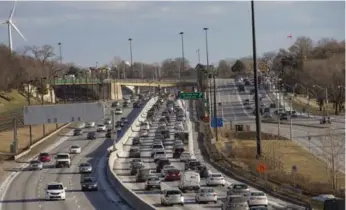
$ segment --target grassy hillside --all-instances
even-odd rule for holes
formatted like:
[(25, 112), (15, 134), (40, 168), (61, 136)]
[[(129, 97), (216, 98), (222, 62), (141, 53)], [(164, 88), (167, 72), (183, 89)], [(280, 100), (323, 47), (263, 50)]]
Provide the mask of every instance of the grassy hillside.
[[(21, 112), (24, 105), (27, 105), (27, 100), (22, 94), (17, 91), (19, 90), (11, 90), (13, 91), (9, 92), (3, 93), (5, 92), (0, 93), (0, 115), (7, 115), (16, 112)], [(31, 102), (33, 104), (37, 104), (38, 102), (34, 99), (32, 99)]]

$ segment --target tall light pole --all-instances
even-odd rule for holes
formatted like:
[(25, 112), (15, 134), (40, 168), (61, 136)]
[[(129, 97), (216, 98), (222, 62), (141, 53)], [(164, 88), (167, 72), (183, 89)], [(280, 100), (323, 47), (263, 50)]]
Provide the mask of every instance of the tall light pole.
[(62, 63), (62, 43), (60, 42), (58, 43), (59, 49), (59, 59), (61, 65)]
[[(205, 32), (205, 36), (206, 52), (206, 56), (207, 68), (206, 68), (208, 76), (210, 74), (209, 69), (209, 60), (208, 43), (208, 30), (210, 29), (206, 28), (203, 28), (203, 29)], [(211, 115), (212, 111), (211, 112), (212, 108), (211, 98), (212, 92), (212, 78), (209, 78), (209, 95), (208, 100), (209, 98), (208, 102), (209, 108), (209, 115)], [(210, 120), (211, 123), (211, 116), (209, 116)]]
[(197, 52), (198, 62), (199, 64), (200, 62), (200, 49), (196, 49), (198, 50), (195, 52)]
[(132, 49), (132, 38), (129, 38), (128, 41), (129, 41), (130, 53), (130, 62), (131, 66), (132, 74), (134, 74), (133, 62)]
[(251, 9), (252, 29), (252, 34), (253, 54), (253, 70), (254, 74), (255, 92), (255, 103), (256, 123), (256, 136), (257, 154), (257, 158), (261, 157), (262, 150), (261, 145), (261, 119), (259, 107), (258, 87), (259, 86), (258, 82), (257, 67), (256, 46), (256, 41), (255, 22), (255, 21), (254, 0), (253, 2), (253, 0), (251, 2)]
[(181, 75), (181, 71), (184, 71), (185, 68), (184, 63), (185, 65), (184, 60), (185, 60), (184, 53), (184, 32), (181, 32), (179, 33), (181, 37), (182, 51), (182, 59), (181, 68), (179, 70), (179, 75), (178, 77), (180, 81)]

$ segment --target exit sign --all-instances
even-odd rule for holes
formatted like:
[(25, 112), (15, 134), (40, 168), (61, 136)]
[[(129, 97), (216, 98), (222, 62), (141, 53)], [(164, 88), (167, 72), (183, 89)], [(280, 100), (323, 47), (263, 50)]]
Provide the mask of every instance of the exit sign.
[(204, 94), (201, 92), (180, 92), (179, 97), (181, 98), (179, 99), (190, 100), (195, 100), (204, 98)]

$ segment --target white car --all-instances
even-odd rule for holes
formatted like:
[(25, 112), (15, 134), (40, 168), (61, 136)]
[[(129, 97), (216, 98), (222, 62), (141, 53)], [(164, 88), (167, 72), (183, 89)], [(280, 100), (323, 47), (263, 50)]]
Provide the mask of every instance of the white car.
[(161, 205), (165, 206), (169, 205), (180, 204), (182, 207), (184, 204), (184, 197), (181, 191), (177, 189), (165, 189), (167, 190), (163, 190), (161, 194)]
[(119, 115), (123, 113), (122, 109), (120, 108), (116, 108), (114, 112), (115, 114)]
[(46, 200), (65, 200), (66, 198), (66, 191), (65, 193), (66, 188), (64, 187), (62, 183), (56, 182), (51, 182), (53, 183), (49, 183), (46, 188), (46, 197), (45, 195)]
[(158, 125), (158, 127), (162, 127), (160, 126), (165, 127), (167, 126), (165, 122), (159, 122)]
[(249, 194), (249, 198), (248, 202), (249, 206), (266, 206), (267, 208), (268, 204), (268, 200), (266, 194), (263, 192), (260, 191), (256, 192), (252, 192)]
[(149, 132), (146, 130), (142, 130), (140, 133), (140, 137), (148, 137), (149, 136)]
[(159, 151), (155, 152), (153, 159), (154, 157), (154, 161), (156, 161), (160, 159), (165, 159), (166, 158), (166, 154), (164, 150), (163, 151)]
[(30, 160), (29, 170), (41, 170), (43, 169), (43, 165), (41, 161), (37, 160), (32, 160), (31, 162)]
[(203, 187), (204, 188), (200, 188), (198, 192), (197, 192), (195, 197), (196, 203), (208, 202), (212, 202), (217, 203), (217, 199), (218, 199), (217, 195), (214, 189), (213, 188), (209, 188)]
[(225, 186), (226, 182), (223, 176), (221, 175), (223, 174), (217, 173), (214, 173), (210, 174), (206, 181), (207, 186), (215, 186), (220, 185)]
[(177, 169), (172, 165), (166, 165), (162, 168), (161, 173), (161, 175), (164, 177), (166, 175), (167, 171), (173, 169)]
[(107, 128), (106, 129), (106, 125), (100, 124), (97, 126), (97, 132), (105, 132)]
[(178, 124), (174, 126), (174, 129), (178, 131), (184, 131), (184, 126), (182, 124)]
[(192, 154), (191, 154), (188, 152), (183, 152), (180, 156), (180, 160), (181, 162), (185, 162), (193, 157)]
[(70, 148), (70, 153), (73, 154), (77, 154), (81, 153), (81, 148), (80, 147), (76, 145), (72, 145)]
[(112, 121), (112, 120), (107, 118), (107, 120), (106, 118), (104, 124), (107, 125), (111, 125)]
[(85, 128), (91, 128), (95, 127), (95, 122), (86, 122), (85, 124)]

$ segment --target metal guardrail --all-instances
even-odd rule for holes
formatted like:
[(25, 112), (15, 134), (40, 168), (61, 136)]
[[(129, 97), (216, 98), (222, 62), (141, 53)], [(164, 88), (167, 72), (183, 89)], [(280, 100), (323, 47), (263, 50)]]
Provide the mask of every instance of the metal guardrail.
[(156, 80), (152, 80), (134, 79), (103, 79), (105, 80), (97, 79), (86, 78), (68, 79), (64, 79), (60, 78), (52, 81), (51, 84), (55, 85), (59, 85), (78, 84), (101, 84), (114, 82), (125, 83), (154, 83), (158, 84), (177, 83), (191, 83), (191, 82), (195, 83), (197, 81), (193, 79), (183, 80), (159, 80), (161, 81)]

